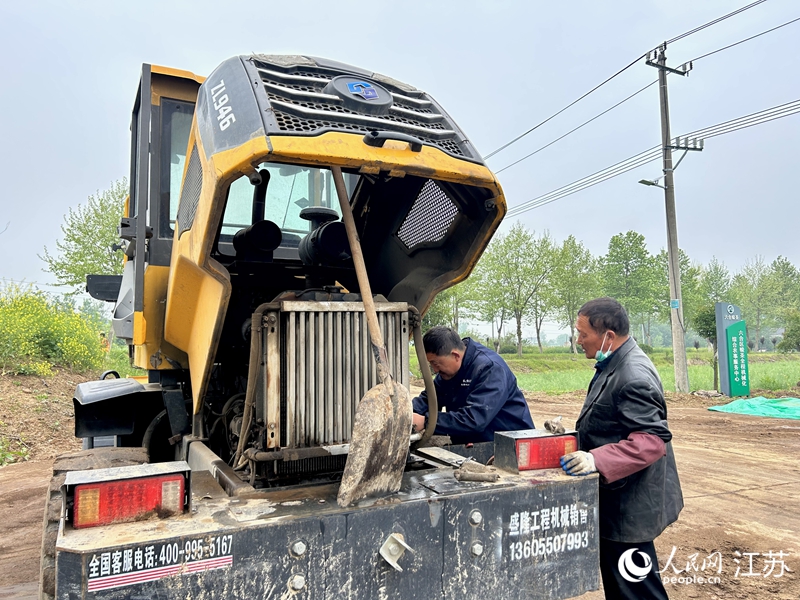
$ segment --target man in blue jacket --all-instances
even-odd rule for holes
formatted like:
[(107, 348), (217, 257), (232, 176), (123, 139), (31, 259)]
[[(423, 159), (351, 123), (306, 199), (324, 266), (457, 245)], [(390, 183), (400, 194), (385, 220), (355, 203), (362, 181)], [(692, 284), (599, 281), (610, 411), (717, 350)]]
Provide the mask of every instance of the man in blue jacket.
[[(434, 382), (440, 409), (445, 407), (447, 412), (439, 413), (434, 435), (449, 435), (453, 444), (493, 441), (495, 431), (508, 431), (530, 429), (534, 427), (529, 408), (517, 383), (516, 378), (502, 358), (495, 352), (469, 338), (461, 339), (455, 331), (445, 327), (434, 327), (423, 336), (423, 344), (428, 362), (436, 375)], [(416, 431), (424, 430), (428, 414), (427, 395), (424, 391), (413, 402), (413, 423)]]

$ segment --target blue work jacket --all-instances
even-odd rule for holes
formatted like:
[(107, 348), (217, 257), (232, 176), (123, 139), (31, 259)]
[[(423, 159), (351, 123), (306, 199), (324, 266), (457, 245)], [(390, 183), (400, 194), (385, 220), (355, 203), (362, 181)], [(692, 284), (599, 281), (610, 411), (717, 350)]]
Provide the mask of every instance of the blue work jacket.
[[(447, 412), (439, 412), (435, 435), (449, 435), (454, 444), (494, 441), (494, 431), (514, 431), (534, 428), (529, 408), (517, 383), (516, 377), (502, 358), (496, 353), (470, 338), (463, 338), (466, 349), (459, 372), (449, 380), (444, 380), (439, 374), (433, 379), (440, 410), (445, 407)], [(413, 400), (414, 413), (428, 415), (427, 395), (425, 391)]]

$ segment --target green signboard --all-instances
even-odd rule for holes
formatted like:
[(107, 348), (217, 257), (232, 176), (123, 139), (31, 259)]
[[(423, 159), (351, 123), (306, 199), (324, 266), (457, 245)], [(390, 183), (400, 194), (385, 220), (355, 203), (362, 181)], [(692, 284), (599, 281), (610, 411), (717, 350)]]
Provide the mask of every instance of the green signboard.
[(749, 385), (749, 372), (747, 355), (748, 351), (745, 321), (738, 321), (728, 326), (725, 331), (728, 354), (728, 372), (730, 391), (729, 396), (733, 397), (742, 396), (749, 396), (750, 392)]

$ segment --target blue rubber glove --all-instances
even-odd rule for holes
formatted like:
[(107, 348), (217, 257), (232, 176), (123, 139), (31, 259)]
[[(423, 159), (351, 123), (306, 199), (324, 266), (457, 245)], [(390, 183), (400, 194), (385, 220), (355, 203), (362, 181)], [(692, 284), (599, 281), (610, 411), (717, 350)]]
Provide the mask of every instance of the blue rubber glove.
[(597, 472), (593, 455), (591, 453), (582, 451), (577, 451), (565, 455), (560, 458), (560, 463), (563, 470), (568, 474), (572, 476), (580, 476), (587, 475), (591, 473)]

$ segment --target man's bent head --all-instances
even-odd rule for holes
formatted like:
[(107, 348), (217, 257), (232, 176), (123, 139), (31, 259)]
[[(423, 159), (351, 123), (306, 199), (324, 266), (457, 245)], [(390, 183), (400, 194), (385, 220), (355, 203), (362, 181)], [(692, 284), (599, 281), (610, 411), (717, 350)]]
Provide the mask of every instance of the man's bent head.
[(459, 371), (466, 348), (458, 333), (446, 327), (437, 326), (430, 329), (423, 337), (423, 344), (427, 358), (432, 370), (446, 380), (452, 379)]
[(594, 359), (600, 359), (620, 346), (629, 338), (629, 319), (624, 307), (615, 299), (608, 297), (602, 297), (587, 302), (579, 309), (575, 327), (578, 332), (577, 343), (581, 345), (587, 358)]

